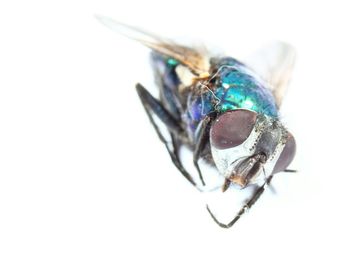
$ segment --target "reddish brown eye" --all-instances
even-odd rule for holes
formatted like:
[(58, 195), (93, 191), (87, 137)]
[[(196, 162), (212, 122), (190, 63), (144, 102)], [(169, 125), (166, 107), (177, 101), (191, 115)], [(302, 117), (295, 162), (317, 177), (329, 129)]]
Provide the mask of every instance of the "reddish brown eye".
[(256, 121), (257, 115), (256, 113), (251, 111), (245, 110), (235, 110), (233, 111), (225, 112), (217, 118), (211, 128), (210, 137), (211, 141), (211, 145), (218, 149), (225, 149), (229, 148), (234, 147), (243, 143), (247, 139), (254, 127)]
[(278, 160), (277, 161), (273, 171), (274, 174), (285, 170), (292, 161), (294, 158), (296, 151), (296, 143), (294, 138), (292, 134), (290, 133), (288, 133), (288, 137), (287, 142)]

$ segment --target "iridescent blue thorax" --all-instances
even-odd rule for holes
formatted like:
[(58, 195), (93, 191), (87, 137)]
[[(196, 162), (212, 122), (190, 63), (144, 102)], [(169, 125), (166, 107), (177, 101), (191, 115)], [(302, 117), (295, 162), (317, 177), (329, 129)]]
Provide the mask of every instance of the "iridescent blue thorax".
[(193, 133), (195, 131), (199, 123), (204, 117), (212, 112), (222, 113), (230, 110), (241, 109), (247, 109), (262, 114), (273, 117), (278, 117), (277, 107), (273, 96), (270, 90), (266, 86), (262, 80), (243, 64), (232, 58), (224, 58), (217, 61), (215, 65), (213, 74), (207, 84), (203, 82), (197, 85), (200, 90), (194, 90), (188, 98), (187, 104), (186, 117), (187, 122)]
[[(246, 109), (272, 117), (278, 117), (278, 112), (274, 97), (271, 92), (260, 78), (251, 70), (243, 64), (232, 58), (222, 58), (217, 60), (213, 59), (211, 75), (207, 80), (199, 81), (190, 88), (188, 92), (182, 95), (179, 91), (181, 77), (177, 77), (176, 70), (178, 63), (167, 59), (161, 59), (158, 55), (152, 59), (158, 63), (158, 67), (162, 63), (164, 87), (166, 87), (173, 91), (174, 101), (181, 102), (185, 101), (181, 112), (183, 121), (185, 122), (190, 133), (194, 134), (200, 122), (209, 114), (214, 112), (219, 114), (230, 110), (241, 109)], [(177, 98), (183, 96), (187, 98)]]

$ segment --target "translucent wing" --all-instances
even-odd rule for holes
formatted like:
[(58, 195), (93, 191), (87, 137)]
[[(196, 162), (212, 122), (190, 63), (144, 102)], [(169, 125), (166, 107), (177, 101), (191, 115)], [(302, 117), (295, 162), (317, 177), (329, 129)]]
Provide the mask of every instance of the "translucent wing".
[(267, 81), (275, 97), (278, 108), (281, 104), (289, 83), (293, 69), (296, 57), (296, 52), (294, 48), (290, 45), (282, 42), (275, 42), (266, 46), (259, 50), (252, 56), (246, 61), (246, 64), (259, 74), (263, 79)]
[(199, 75), (203, 74), (208, 72), (209, 68), (209, 59), (205, 53), (195, 49), (184, 46), (179, 45), (174, 43), (169, 40), (162, 38), (158, 36), (135, 27), (118, 22), (110, 18), (102, 16), (95, 16), (99, 21), (108, 27), (115, 31), (141, 43), (146, 46), (160, 53), (168, 56), (175, 59), (181, 63), (189, 68), (194, 74)]

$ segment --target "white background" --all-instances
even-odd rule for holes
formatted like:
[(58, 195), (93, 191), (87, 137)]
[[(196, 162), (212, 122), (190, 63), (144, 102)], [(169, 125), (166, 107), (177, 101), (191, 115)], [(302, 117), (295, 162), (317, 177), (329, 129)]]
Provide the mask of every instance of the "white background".
[[(315, 253), (348, 254), (349, 210), (349, 185), (348, 122), (350, 69), (349, 8), (346, 1), (206, 1), (191, 2), (187, 1), (95, 1), (1, 1), (0, 6), (0, 254), (261, 254), (294, 254)], [(128, 23), (140, 26), (168, 37), (204, 43), (215, 49), (236, 57), (244, 57), (265, 42), (277, 39), (286, 41), (294, 45), (298, 52), (298, 59), (291, 86), (282, 110), (284, 120), (295, 135), (298, 145), (297, 156), (291, 168), (301, 171), (295, 175), (282, 174), (273, 179), (277, 195), (267, 192), (251, 211), (230, 230), (221, 229), (209, 218), (199, 193), (189, 185), (175, 169), (147, 119), (136, 95), (134, 85), (138, 80), (154, 92), (147, 49), (116, 34), (102, 26), (94, 17), (96, 13), (106, 15)]]

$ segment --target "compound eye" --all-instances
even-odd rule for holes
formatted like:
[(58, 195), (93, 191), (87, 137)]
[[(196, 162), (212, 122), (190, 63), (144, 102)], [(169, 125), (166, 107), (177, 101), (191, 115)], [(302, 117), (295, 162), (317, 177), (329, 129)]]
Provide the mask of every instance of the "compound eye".
[(286, 144), (278, 160), (277, 161), (273, 171), (274, 174), (284, 170), (287, 168), (294, 158), (296, 151), (296, 143), (294, 138), (292, 134), (288, 132), (288, 136)]
[(247, 110), (240, 109), (242, 110), (237, 110), (226, 112), (219, 116), (214, 122), (211, 128), (210, 137), (211, 145), (218, 149), (224, 149), (231, 148), (237, 146), (241, 144), (248, 138), (254, 127), (257, 117), (257, 113)]

